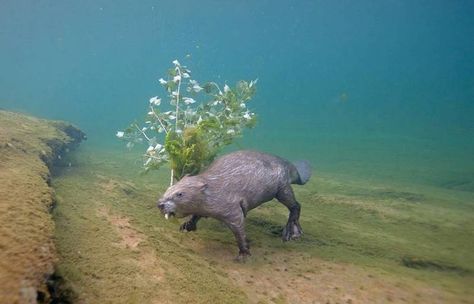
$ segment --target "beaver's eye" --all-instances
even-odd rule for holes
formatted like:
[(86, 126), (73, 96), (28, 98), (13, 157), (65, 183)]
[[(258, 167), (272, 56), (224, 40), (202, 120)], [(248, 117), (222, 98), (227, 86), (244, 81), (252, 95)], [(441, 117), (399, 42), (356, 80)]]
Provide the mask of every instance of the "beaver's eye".
[(177, 197), (181, 197), (184, 195), (182, 194), (184, 193), (180, 192), (176, 194)]

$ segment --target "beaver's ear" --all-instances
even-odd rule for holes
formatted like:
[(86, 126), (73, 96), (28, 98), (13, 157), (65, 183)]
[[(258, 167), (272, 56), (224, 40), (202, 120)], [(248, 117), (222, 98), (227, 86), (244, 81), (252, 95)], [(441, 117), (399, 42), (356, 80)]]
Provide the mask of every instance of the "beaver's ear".
[(200, 191), (203, 192), (208, 188), (208, 184), (206, 183), (201, 183), (200, 186)]

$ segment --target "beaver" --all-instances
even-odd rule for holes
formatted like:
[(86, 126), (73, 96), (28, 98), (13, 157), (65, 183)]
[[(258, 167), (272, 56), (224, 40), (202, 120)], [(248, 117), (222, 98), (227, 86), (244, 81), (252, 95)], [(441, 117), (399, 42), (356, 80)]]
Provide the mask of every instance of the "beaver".
[(190, 219), (182, 224), (180, 228), (181, 231), (194, 231), (199, 220), (203, 217), (212, 217), (222, 222), (234, 233), (239, 249), (238, 260), (244, 260), (250, 253), (244, 227), (244, 220), (248, 212), (262, 204), (275, 198), (289, 209), (289, 216), (288, 221), (282, 233), (282, 240), (287, 241), (299, 238), (303, 234), (299, 221), (301, 207), (295, 197), (291, 184), (304, 185), (311, 176), (311, 167), (307, 161), (300, 161), (293, 163), (277, 156), (261, 152), (244, 150), (231, 153), (217, 159), (203, 172), (194, 176), (187, 175), (174, 185), (169, 187), (158, 202), (158, 207), (167, 220), (169, 216), (183, 217), (191, 215)]

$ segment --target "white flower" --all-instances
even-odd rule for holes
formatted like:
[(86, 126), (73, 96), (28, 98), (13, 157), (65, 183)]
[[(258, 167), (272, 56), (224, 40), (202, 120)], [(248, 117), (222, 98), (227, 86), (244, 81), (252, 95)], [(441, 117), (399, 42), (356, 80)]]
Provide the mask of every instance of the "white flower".
[(147, 131), (147, 128), (145, 127), (143, 127), (141, 131), (143, 132)]
[(179, 134), (181, 134), (183, 131), (180, 129), (176, 129), (176, 133)]
[(154, 150), (154, 147), (153, 146), (149, 146), (147, 150), (146, 149), (146, 153), (149, 153)]
[(202, 120), (202, 116), (199, 116), (199, 118), (197, 122), (198, 124), (202, 122), (203, 118)]
[(176, 119), (176, 116), (172, 115), (169, 115), (169, 119), (172, 120)]
[(183, 97), (183, 100), (186, 105), (192, 104), (196, 102), (193, 98), (185, 97)]
[(230, 91), (231, 91), (229, 86), (226, 84), (224, 86), (224, 92), (226, 93)]
[(250, 82), (249, 87), (250, 88), (252, 88), (253, 85), (257, 83), (258, 79), (259, 78), (255, 79), (255, 80)]
[(189, 80), (190, 85), (192, 86), (191, 88), (194, 92), (198, 93), (199, 92), (203, 89), (196, 80), (191, 80), (193, 79)]
[(228, 131), (227, 129), (227, 134), (235, 134), (235, 130), (231, 129), (229, 129)]
[(245, 119), (250, 120), (251, 118), (251, 116), (249, 112), (246, 112), (243, 116)]
[(152, 111), (150, 111), (146, 114), (151, 115), (153, 115), (154, 112)]
[(172, 62), (173, 64), (177, 66), (180, 66), (180, 64), (178, 60), (176, 59), (173, 61)]
[(154, 105), (159, 106), (161, 102), (161, 100), (162, 99), (158, 98), (158, 96), (157, 96), (150, 98), (149, 102)]
[(241, 103), (240, 106), (240, 108), (245, 108), (246, 107), (245, 103)]
[(121, 138), (123, 138), (124, 134), (124, 132), (123, 131), (119, 131), (116, 133), (116, 137)]
[(188, 78), (191, 76), (187, 73), (186, 72), (182, 73), (183, 78)]
[(203, 91), (203, 88), (196, 84), (194, 85), (193, 85), (192, 89), (197, 93), (201, 91), (202, 89)]
[(161, 144), (157, 143), (155, 147), (154, 146), (154, 150), (159, 150), (157, 151), (161, 150), (162, 146)]
[(167, 84), (167, 81), (162, 78), (159, 79), (160, 84), (164, 85)]
[(181, 81), (181, 76), (180, 75), (177, 75), (173, 78), (173, 82), (177, 82)]

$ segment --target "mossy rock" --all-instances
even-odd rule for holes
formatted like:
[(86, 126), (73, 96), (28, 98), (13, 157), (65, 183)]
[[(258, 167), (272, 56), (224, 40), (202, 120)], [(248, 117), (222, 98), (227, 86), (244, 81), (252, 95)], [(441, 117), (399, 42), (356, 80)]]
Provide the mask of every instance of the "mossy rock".
[(85, 134), (77, 128), (65, 122), (43, 120), (22, 114), (5, 111), (1, 110), (0, 115), (0, 218), (1, 224), (0, 229), (0, 293), (3, 303), (25, 303), (48, 302), (52, 300), (48, 287), (48, 278), (52, 276), (56, 259), (55, 249), (53, 241), (54, 225), (49, 212), (54, 202), (54, 191), (49, 187), (50, 179), (50, 169), (63, 153), (76, 146), (81, 140), (85, 139)]

